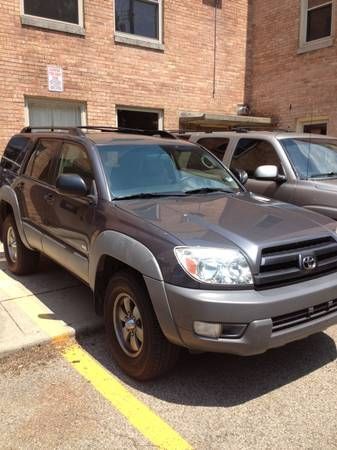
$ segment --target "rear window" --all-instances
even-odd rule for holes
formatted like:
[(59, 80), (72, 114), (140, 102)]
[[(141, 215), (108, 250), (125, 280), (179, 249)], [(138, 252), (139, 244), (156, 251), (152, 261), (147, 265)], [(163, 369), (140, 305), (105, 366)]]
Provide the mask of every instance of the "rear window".
[(15, 172), (18, 172), (19, 168), (20, 168), (25, 156), (28, 146), (29, 139), (21, 136), (17, 136), (12, 138), (9, 142), (6, 148), (3, 156), (1, 162), (2, 167)]

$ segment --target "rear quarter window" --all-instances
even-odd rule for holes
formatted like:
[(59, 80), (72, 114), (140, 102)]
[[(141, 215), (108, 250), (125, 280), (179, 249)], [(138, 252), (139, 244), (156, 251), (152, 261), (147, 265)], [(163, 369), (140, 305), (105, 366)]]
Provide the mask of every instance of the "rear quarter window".
[(14, 172), (17, 173), (20, 168), (26, 154), (27, 148), (28, 150), (28, 145), (29, 139), (21, 136), (16, 136), (11, 139), (8, 144), (1, 160), (1, 167)]

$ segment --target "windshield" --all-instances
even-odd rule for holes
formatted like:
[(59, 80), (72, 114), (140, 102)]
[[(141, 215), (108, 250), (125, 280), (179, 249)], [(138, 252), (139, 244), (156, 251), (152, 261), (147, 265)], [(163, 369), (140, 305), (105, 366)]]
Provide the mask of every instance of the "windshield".
[(147, 144), (141, 145), (121, 144), (115, 145), (99, 145), (98, 148), (103, 164), (110, 191), (114, 198), (124, 198), (134, 196), (155, 195), (186, 195), (199, 192), (215, 192), (219, 191), (236, 192), (242, 190), (228, 171), (223, 167), (219, 161), (206, 151), (196, 146)]
[(337, 177), (337, 140), (323, 139), (295, 138), (281, 139), (280, 142), (287, 153), (298, 175), (302, 179)]

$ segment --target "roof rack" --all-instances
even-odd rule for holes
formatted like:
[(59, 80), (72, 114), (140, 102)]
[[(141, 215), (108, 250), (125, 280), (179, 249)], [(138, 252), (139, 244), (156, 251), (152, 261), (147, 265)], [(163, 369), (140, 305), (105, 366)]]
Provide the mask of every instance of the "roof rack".
[(21, 133), (31, 133), (35, 131), (41, 131), (58, 132), (62, 132), (66, 131), (70, 133), (70, 134), (74, 134), (78, 136), (82, 136), (84, 134), (77, 128), (79, 127), (64, 127), (60, 126), (50, 127), (36, 127), (26, 126), (28, 127), (24, 127), (21, 131)]
[(158, 136), (163, 138), (172, 139), (178, 139), (175, 135), (167, 131), (163, 130), (149, 130), (128, 128), (120, 127), (98, 126), (88, 126), (66, 127), (31, 127), (29, 126), (22, 129), (20, 133), (30, 133), (34, 131), (34, 130), (39, 131), (62, 132), (66, 131), (72, 134), (79, 136), (83, 136), (86, 134), (81, 130), (94, 130), (104, 132), (111, 132), (136, 134), (150, 136)]
[(158, 136), (164, 138), (173, 139), (177, 139), (174, 135), (168, 131), (164, 130), (149, 130), (133, 128), (120, 127), (100, 126), (80, 126), (76, 129), (83, 130), (81, 129), (88, 130), (95, 130), (105, 132), (111, 132), (136, 134), (150, 136)]

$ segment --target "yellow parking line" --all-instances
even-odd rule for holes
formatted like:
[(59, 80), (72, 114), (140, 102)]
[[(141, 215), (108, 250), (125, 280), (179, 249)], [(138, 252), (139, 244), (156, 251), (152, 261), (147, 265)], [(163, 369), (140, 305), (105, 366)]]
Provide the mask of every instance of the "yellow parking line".
[(191, 449), (190, 445), (175, 431), (149, 408), (134, 396), (108, 371), (78, 345), (72, 345), (63, 351), (64, 358), (88, 381), (94, 386), (96, 390), (108, 400), (120, 413), (124, 415), (131, 424), (153, 444), (163, 449), (170, 449), (183, 450)]
[[(149, 408), (126, 389), (121, 382), (92, 357), (83, 349), (83, 348), (77, 345), (71, 345), (62, 350), (62, 355), (72, 366), (79, 373), (104, 397), (142, 434), (154, 445), (162, 449), (173, 450), (188, 450), (192, 447), (174, 430)], [(32, 294), (17, 301), (16, 306), (32, 320), (46, 335), (50, 337), (54, 346), (59, 350), (60, 344), (65, 345), (67, 341), (65, 323), (61, 320), (44, 320), (41, 315), (52, 312), (41, 300)]]

